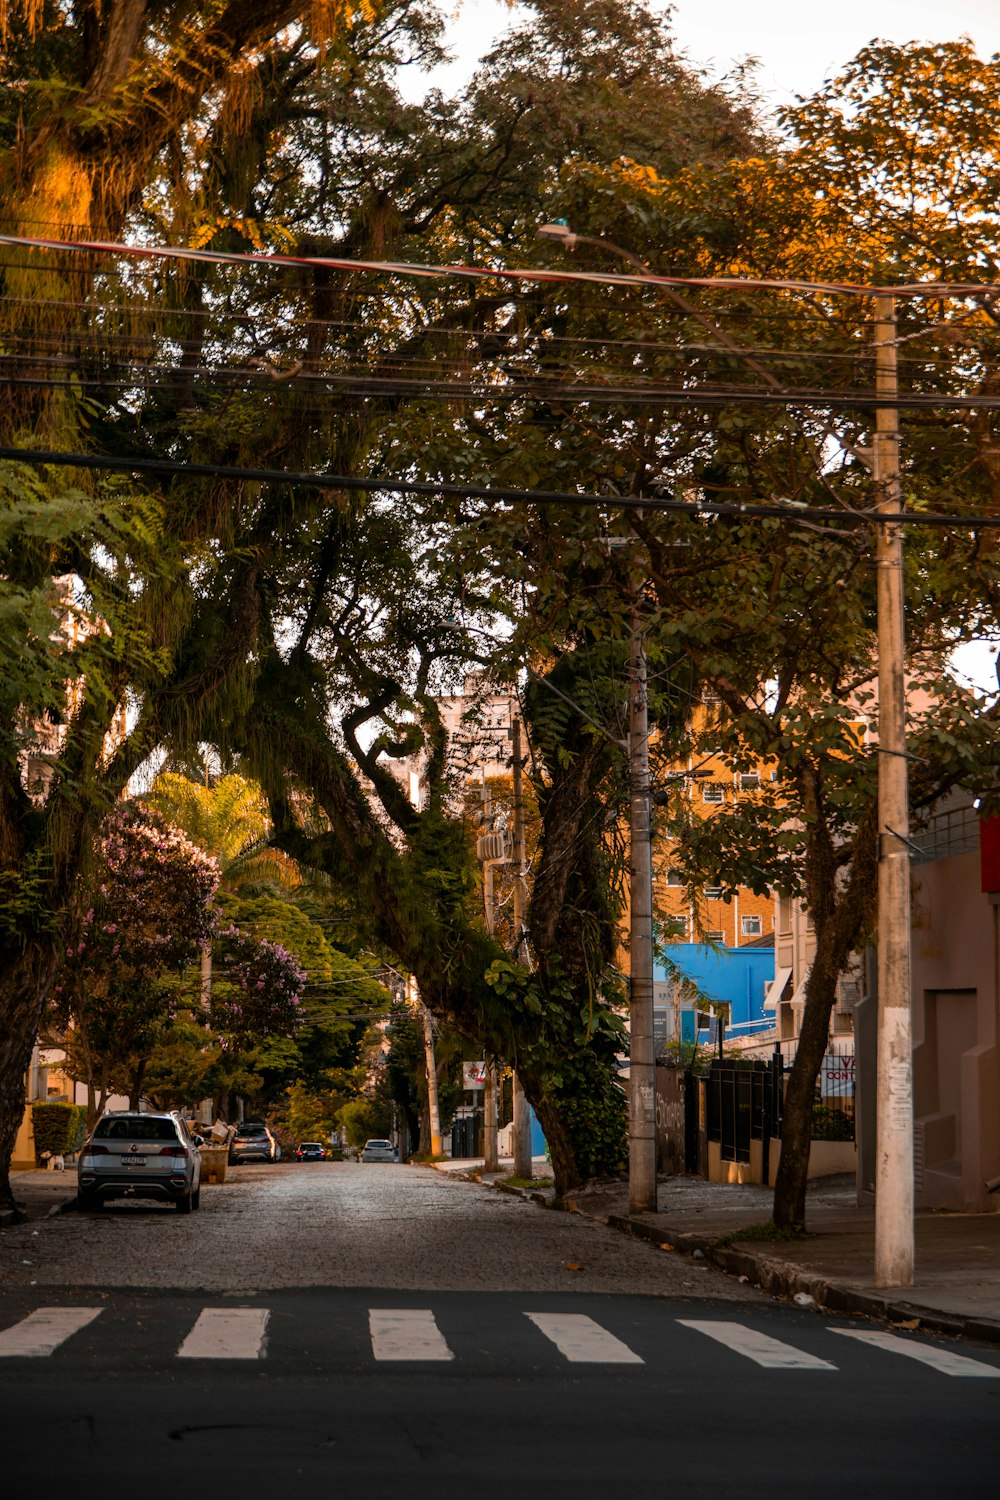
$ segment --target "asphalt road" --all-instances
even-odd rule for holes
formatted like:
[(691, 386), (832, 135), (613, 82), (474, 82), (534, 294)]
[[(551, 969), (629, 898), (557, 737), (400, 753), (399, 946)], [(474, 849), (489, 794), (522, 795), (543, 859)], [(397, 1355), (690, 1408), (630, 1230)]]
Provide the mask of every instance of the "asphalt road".
[(777, 1304), (697, 1264), (580, 1220), (435, 1174), (401, 1167), (284, 1166), (242, 1169), (231, 1184), (203, 1193), (204, 1210), (188, 1218), (138, 1203), (86, 1217), (65, 1216), (0, 1234), (0, 1378), (5, 1474), (10, 1480), (135, 1489), (152, 1500), (203, 1483), (245, 1496), (339, 1495), (348, 1483), (366, 1496), (437, 1495), (605, 1496), (622, 1486), (659, 1496), (934, 1496), (996, 1493), (1000, 1352)]

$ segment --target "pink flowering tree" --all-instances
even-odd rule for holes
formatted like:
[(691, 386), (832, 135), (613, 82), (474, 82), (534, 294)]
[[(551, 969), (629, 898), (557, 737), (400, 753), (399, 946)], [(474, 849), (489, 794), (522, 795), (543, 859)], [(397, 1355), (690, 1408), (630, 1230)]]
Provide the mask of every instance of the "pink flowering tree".
[(66, 951), (49, 1021), (62, 1035), (71, 1071), (87, 1084), (89, 1120), (97, 1119), (110, 1092), (124, 1092), (137, 1104), (147, 1060), (180, 1008), (191, 1001), (177, 979), (211, 939), (214, 920), (212, 901), (220, 878), (216, 861), (176, 829), (138, 803), (119, 805), (102, 825), (94, 845), (92, 867), (77, 914), (76, 931)]
[(210, 1022), (224, 1045), (240, 1050), (251, 1048), (270, 1038), (294, 1035), (302, 1020), (302, 998), (307, 979), (306, 972), (292, 953), (278, 942), (258, 938), (234, 925), (228, 925), (217, 930), (214, 939), (215, 968), (210, 1005)]

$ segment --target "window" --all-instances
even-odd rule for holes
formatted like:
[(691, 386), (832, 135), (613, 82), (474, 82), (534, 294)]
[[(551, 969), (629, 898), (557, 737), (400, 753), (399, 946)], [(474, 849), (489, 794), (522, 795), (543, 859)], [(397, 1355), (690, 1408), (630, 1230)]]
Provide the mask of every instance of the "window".
[(705, 803), (721, 803), (724, 799), (724, 790), (722, 784), (715, 782), (706, 782), (702, 787), (702, 798)]
[(762, 934), (762, 918), (758, 915), (744, 915), (741, 919), (741, 928), (743, 936), (756, 936)]
[(722, 899), (723, 895), (723, 886), (720, 884), (713, 884), (704, 886), (703, 894), (706, 899), (717, 900)]
[(94, 1138), (133, 1141), (177, 1141), (178, 1131), (172, 1120), (163, 1117), (130, 1115), (123, 1118), (106, 1118), (101, 1120), (94, 1131)]
[(668, 887), (682, 887), (684, 883), (683, 877), (681, 871), (672, 867), (668, 867), (666, 874), (666, 883)]
[(724, 932), (720, 929), (708, 929), (704, 934), (706, 942), (722, 944), (724, 941)]
[(759, 789), (761, 784), (759, 772), (755, 771), (739, 774), (738, 782), (741, 790), (752, 790)]
[(687, 940), (688, 932), (688, 918), (684, 916), (675, 916), (671, 915), (666, 918), (663, 924), (663, 936), (667, 942), (679, 942)]

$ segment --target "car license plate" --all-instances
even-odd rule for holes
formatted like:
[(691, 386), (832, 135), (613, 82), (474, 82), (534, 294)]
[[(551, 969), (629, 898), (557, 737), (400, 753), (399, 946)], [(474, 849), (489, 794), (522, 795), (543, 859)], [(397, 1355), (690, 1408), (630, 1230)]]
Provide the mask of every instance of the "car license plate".
[(146, 1162), (146, 1156), (130, 1156), (121, 1157), (123, 1166), (143, 1166)]

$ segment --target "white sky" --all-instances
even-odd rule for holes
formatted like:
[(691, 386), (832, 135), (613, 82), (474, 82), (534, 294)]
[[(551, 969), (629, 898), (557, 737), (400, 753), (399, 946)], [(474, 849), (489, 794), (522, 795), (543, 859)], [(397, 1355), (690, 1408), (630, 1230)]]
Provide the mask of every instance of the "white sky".
[[(813, 92), (827, 75), (835, 73), (874, 37), (900, 42), (916, 39), (938, 41), (969, 35), (983, 57), (1000, 51), (1000, 0), (834, 0), (830, 3), (805, 5), (802, 0), (676, 0), (672, 33), (692, 64), (704, 66), (714, 77), (726, 73), (734, 62), (753, 55), (761, 61), (757, 80), (763, 93), (777, 104), (791, 102), (795, 95)], [(434, 75), (433, 82), (445, 90), (467, 77), (479, 55), (512, 23), (512, 9), (499, 0), (446, 0), (445, 9), (452, 14), (451, 43), (456, 63)], [(669, 5), (652, 0), (653, 9), (667, 10)], [(414, 92), (424, 91), (413, 79)]]

